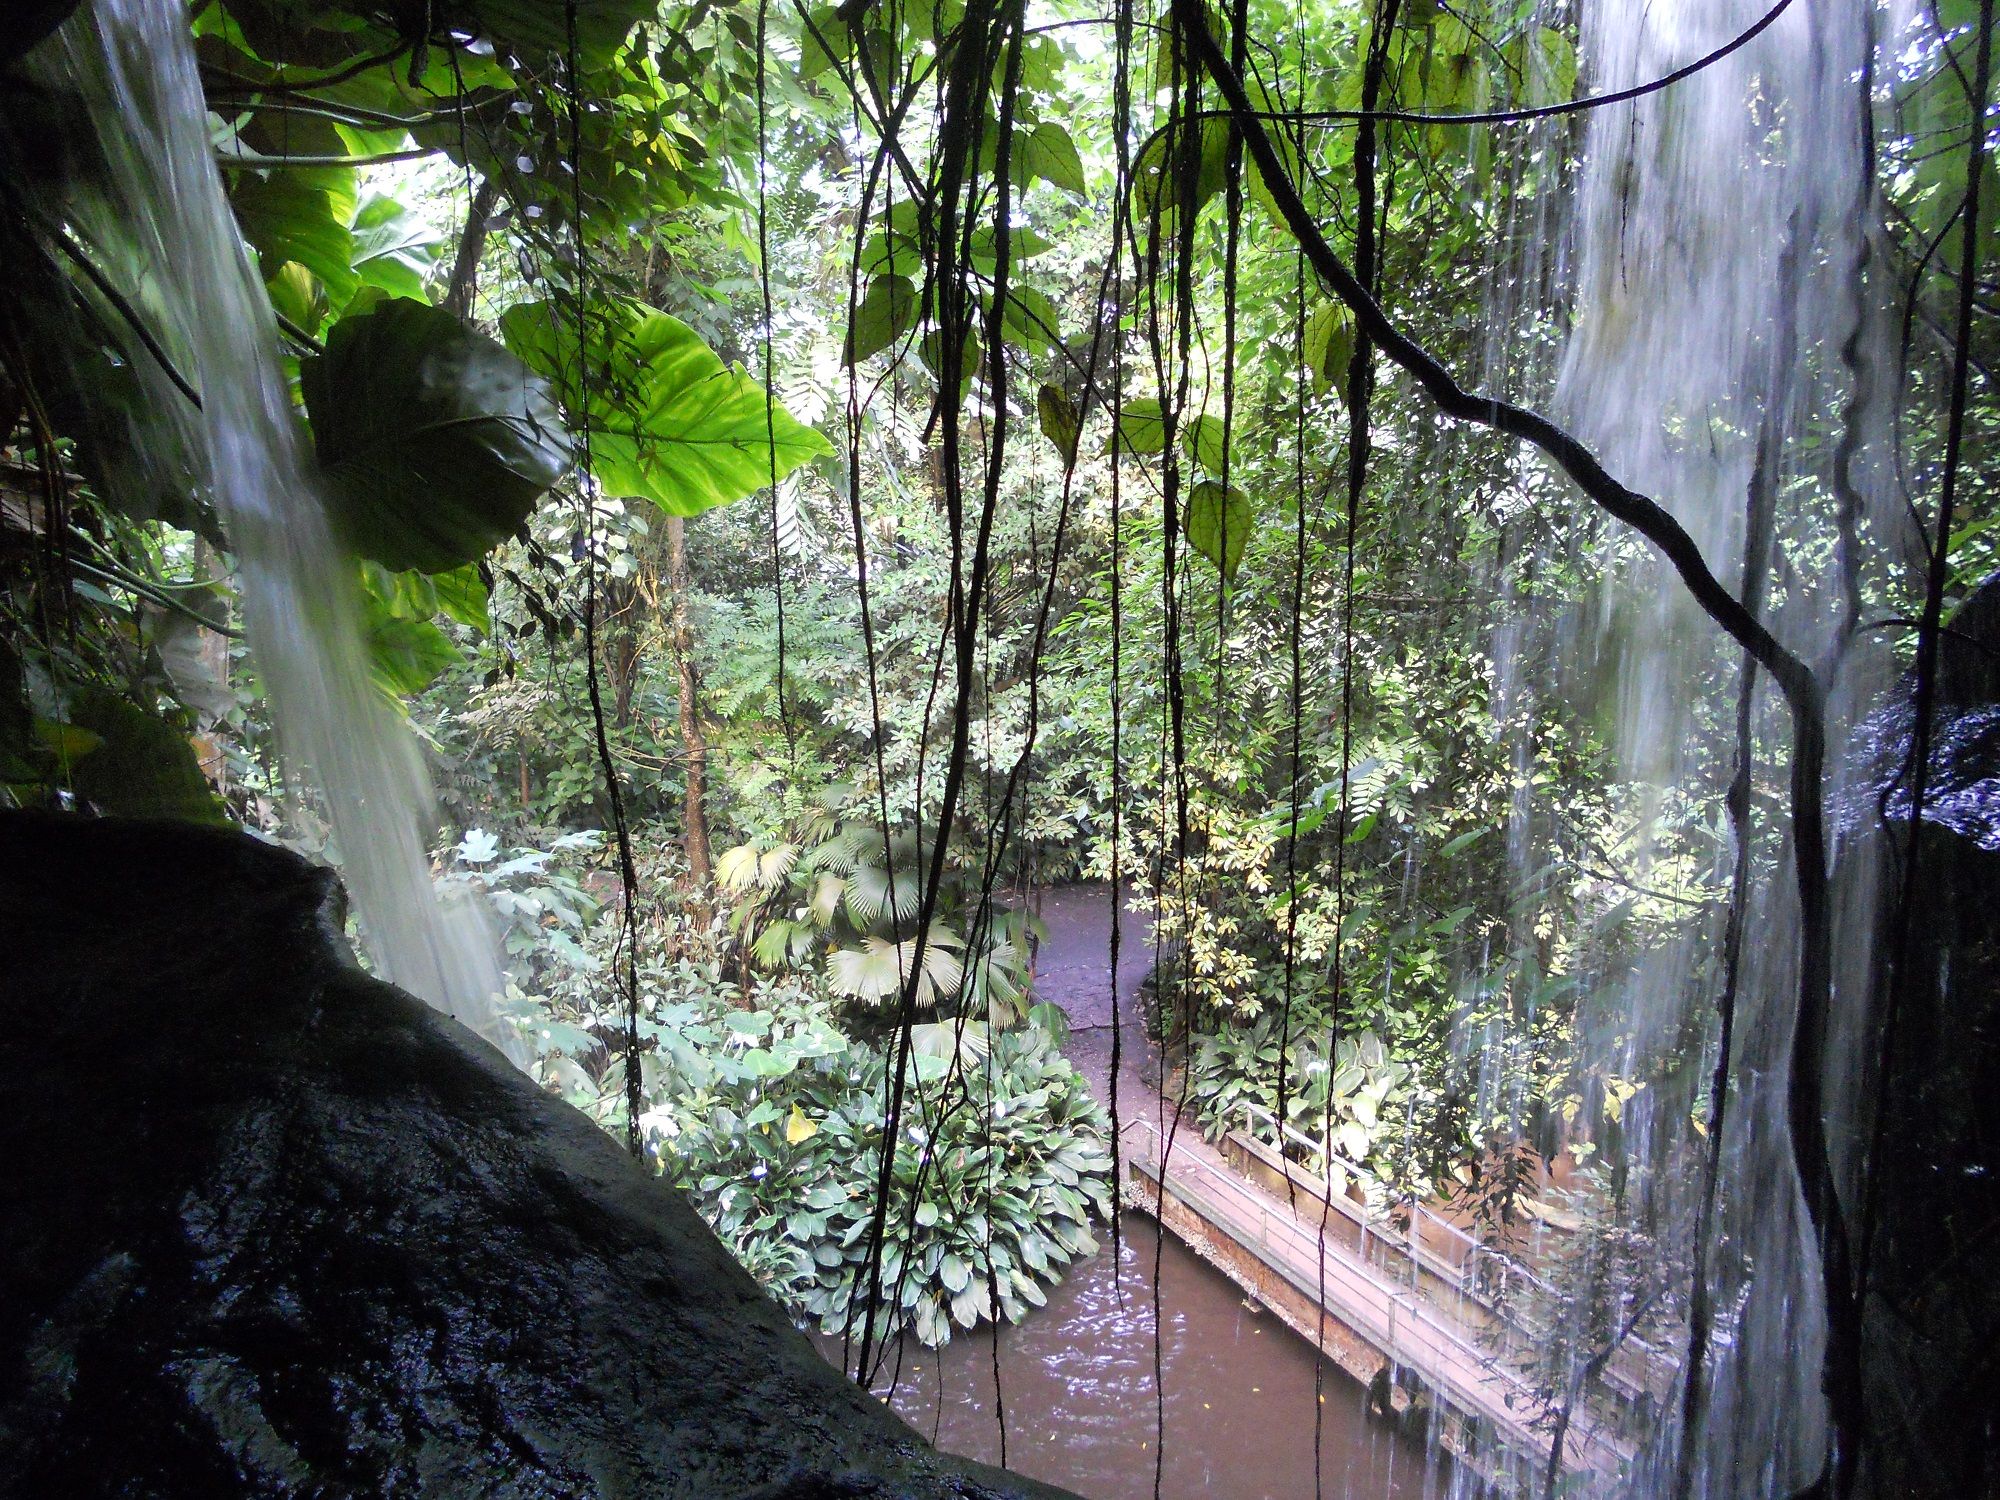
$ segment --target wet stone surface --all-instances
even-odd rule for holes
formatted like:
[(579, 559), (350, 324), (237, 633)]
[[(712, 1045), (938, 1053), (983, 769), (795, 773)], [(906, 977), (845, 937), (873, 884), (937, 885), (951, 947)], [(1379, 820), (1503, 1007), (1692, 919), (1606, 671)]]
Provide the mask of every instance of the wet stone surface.
[(228, 832), (0, 813), (0, 1064), (15, 1096), (0, 1116), (0, 1496), (993, 1496), (1053, 1496), (1055, 1491), (933, 1453), (904, 1425), (824, 1365), (678, 1196), (636, 1166), (586, 1118), (539, 1090), (456, 1024), (346, 965), (326, 923), (331, 881), (289, 856)]

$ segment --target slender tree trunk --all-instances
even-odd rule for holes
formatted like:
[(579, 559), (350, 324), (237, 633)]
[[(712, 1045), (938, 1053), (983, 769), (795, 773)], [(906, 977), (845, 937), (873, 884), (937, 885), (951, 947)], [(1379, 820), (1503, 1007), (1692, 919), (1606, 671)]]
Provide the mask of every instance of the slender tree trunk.
[(487, 239), (488, 223), (498, 203), (499, 185), (497, 177), (484, 178), (471, 198), (443, 305), (461, 319), (470, 317), (477, 286), (478, 265)]
[(671, 600), (671, 629), (679, 683), (679, 724), (685, 758), (684, 834), (691, 886), (705, 890), (711, 879), (711, 861), (704, 803), (704, 786), (707, 749), (701, 725), (688, 603), (689, 586), (686, 557), (684, 517), (668, 516), (666, 523), (668, 550), (668, 587)]

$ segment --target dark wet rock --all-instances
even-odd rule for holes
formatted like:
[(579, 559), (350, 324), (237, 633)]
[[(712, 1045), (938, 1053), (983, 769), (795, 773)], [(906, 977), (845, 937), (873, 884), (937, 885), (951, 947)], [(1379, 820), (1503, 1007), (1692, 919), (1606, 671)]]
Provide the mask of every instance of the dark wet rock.
[[(1925, 823), (1968, 840), (1988, 851), (2000, 853), (2000, 575), (1990, 579), (1953, 613), (1940, 640), (1936, 692), (1923, 814)], [(1911, 818), (1912, 792), (1910, 770), (1916, 722), (1913, 684), (1906, 680), (1888, 705), (1866, 719), (1856, 730), (1856, 762), (1862, 771), (1835, 814), (1843, 832), (1852, 834), (1871, 828), (1879, 819), (1907, 826)]]
[(541, 1093), (458, 1025), (351, 968), (326, 922), (333, 883), (290, 856), (225, 831), (0, 813), (0, 1070), (12, 1092), (0, 1129), (0, 1495), (674, 1497), (1052, 1496), (1047, 1488), (934, 1454), (911, 1430), (821, 1362), (679, 1197), (640, 1169), (582, 1115)]
[[(1869, 1294), (1864, 1313), (1868, 1494), (1958, 1497), (2000, 1493), (1995, 1354), (2000, 1345), (2000, 958), (2000, 579), (1993, 579), (1954, 614), (1942, 644), (1930, 777), (1921, 828), (1913, 848), (1907, 774), (1914, 720), (1909, 679), (1899, 686), (1898, 699), (1865, 723), (1853, 753), (1868, 766), (1869, 785), (1843, 809), (1843, 877), (1880, 892), (1864, 1054), (1873, 1059), (1861, 1126), (1881, 1130), (1870, 1173), (1872, 1204), (1850, 1204), (1851, 1218), (1868, 1229)], [(1901, 976), (1896, 975), (1902, 889), (1913, 851), (1916, 859)]]

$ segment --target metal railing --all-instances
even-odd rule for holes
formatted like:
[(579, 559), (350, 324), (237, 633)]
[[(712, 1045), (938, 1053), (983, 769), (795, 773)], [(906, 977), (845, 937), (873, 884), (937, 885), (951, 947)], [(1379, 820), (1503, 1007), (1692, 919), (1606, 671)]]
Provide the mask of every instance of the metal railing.
[[(1308, 1302), (1315, 1302), (1399, 1364), (1407, 1366), (1456, 1408), (1491, 1421), (1517, 1450), (1546, 1453), (1547, 1438), (1537, 1430), (1537, 1403), (1511, 1359), (1498, 1354), (1466, 1326), (1466, 1320), (1434, 1296), (1427, 1296), (1398, 1271), (1408, 1256), (1389, 1253), (1398, 1237), (1393, 1230), (1374, 1234), (1379, 1250), (1357, 1262), (1344, 1248), (1332, 1253), (1315, 1229), (1236, 1172), (1224, 1169), (1195, 1152), (1178, 1149), (1173, 1154), (1171, 1187), (1161, 1155), (1162, 1132), (1151, 1122), (1138, 1118), (1126, 1128), (1150, 1137), (1150, 1154), (1138, 1158), (1141, 1171), (1210, 1226), (1227, 1234), (1284, 1277)], [(1596, 1423), (1579, 1423), (1571, 1429), (1567, 1445), (1571, 1465), (1604, 1473), (1614, 1472), (1626, 1453), (1616, 1439)]]
[[(1523, 1261), (1481, 1241), (1410, 1194), (1398, 1194), (1371, 1171), (1334, 1149), (1330, 1141), (1313, 1139), (1253, 1101), (1243, 1101), (1244, 1135), (1276, 1152), (1280, 1162), (1288, 1162), (1282, 1144), (1295, 1144), (1319, 1165), (1311, 1186), (1358, 1227), (1363, 1257), (1387, 1270), (1395, 1257), (1407, 1263), (1413, 1289), (1425, 1294), (1434, 1282), (1442, 1283), (1453, 1299), (1463, 1299), (1530, 1340), (1538, 1341), (1550, 1327), (1550, 1313), (1535, 1314), (1553, 1306), (1558, 1296), (1553, 1286)], [(1357, 1205), (1334, 1175), (1334, 1169), (1362, 1187), (1367, 1203)], [(1407, 1217), (1408, 1229), (1398, 1228), (1392, 1216), (1398, 1206)], [(1443, 1253), (1431, 1247), (1441, 1242), (1452, 1249)]]
[[(1281, 1145), (1255, 1127), (1297, 1146), (1321, 1165), (1318, 1171), (1290, 1164), (1313, 1178), (1312, 1190), (1321, 1192), (1359, 1228), (1363, 1258), (1387, 1270), (1397, 1256), (1408, 1266), (1411, 1289), (1456, 1312), (1464, 1320), (1485, 1323), (1503, 1357), (1526, 1357), (1545, 1342), (1561, 1314), (1562, 1295), (1548, 1279), (1516, 1256), (1485, 1243), (1407, 1193), (1399, 1195), (1377, 1176), (1335, 1149), (1330, 1141), (1313, 1139), (1253, 1101), (1243, 1101), (1244, 1136), (1287, 1160)], [(1631, 1395), (1677, 1378), (1675, 1357), (1630, 1333), (1604, 1374)], [(1332, 1176), (1334, 1167), (1362, 1186), (1369, 1203), (1356, 1205)], [(1408, 1214), (1409, 1231), (1399, 1230), (1391, 1220), (1389, 1205), (1398, 1205)], [(1443, 1256), (1425, 1246), (1428, 1237), (1452, 1244), (1459, 1254)]]

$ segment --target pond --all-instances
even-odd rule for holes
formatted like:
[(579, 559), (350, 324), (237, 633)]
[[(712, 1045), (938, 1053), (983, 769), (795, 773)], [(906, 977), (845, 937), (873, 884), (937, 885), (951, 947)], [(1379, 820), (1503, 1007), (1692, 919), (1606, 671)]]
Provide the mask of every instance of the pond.
[[(1139, 1213), (1127, 1212), (1115, 1286), (1111, 1245), (1077, 1267), (1023, 1323), (999, 1331), (997, 1357), (991, 1328), (961, 1335), (940, 1351), (908, 1341), (892, 1352), (877, 1390), (890, 1392), (889, 1367), (902, 1361), (891, 1399), (897, 1411), (944, 1450), (995, 1464), (1002, 1460), (999, 1412), (1004, 1405), (1006, 1465), (1094, 1500), (1152, 1500), (1161, 1424), (1156, 1400), (1154, 1267), (1158, 1252), (1160, 1353), (1165, 1388), (1165, 1460), (1159, 1493), (1164, 1498), (1218, 1496), (1236, 1500), (1290, 1500), (1315, 1494), (1314, 1408), (1322, 1414), (1319, 1437), (1321, 1495), (1349, 1500), (1424, 1500), (1447, 1493), (1450, 1465), (1366, 1410), (1366, 1390), (1329, 1361), (1317, 1392), (1311, 1348), (1272, 1314), (1253, 1309), (1235, 1285)], [(829, 1358), (839, 1360), (838, 1341), (824, 1342)]]

